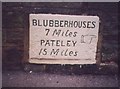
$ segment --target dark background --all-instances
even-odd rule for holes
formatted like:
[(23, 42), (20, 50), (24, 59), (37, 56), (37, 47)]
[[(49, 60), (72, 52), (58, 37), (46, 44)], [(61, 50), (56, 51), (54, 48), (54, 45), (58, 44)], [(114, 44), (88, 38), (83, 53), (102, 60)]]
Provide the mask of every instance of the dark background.
[[(101, 3), (103, 2), (98, 3), (86, 2), (87, 3), (74, 2), (76, 3), (70, 2), (60, 2), (62, 3), (54, 2), (45, 3), (43, 2), (14, 2), (16, 3), (10, 2), (3, 2), (2, 5), (2, 64), (3, 74), (2, 79), (3, 77), (2, 83), (3, 87), (56, 87), (89, 87), (118, 87), (118, 75), (117, 77), (118, 69), (118, 33), (118, 3), (108, 2)], [(101, 43), (102, 45), (101, 50), (100, 48), (101, 52), (102, 59), (101, 63), (105, 64), (100, 66), (92, 65), (86, 65), (82, 66), (78, 65), (41, 65), (29, 64), (25, 64), (22, 62), (24, 59), (25, 45), (27, 45), (25, 42), (25, 37), (28, 35), (25, 35), (28, 27), (28, 15), (31, 13), (56, 14), (77, 15), (95, 15), (99, 16), (100, 20), (100, 33), (102, 41)]]
[(27, 23), (26, 23), (28, 19), (27, 17), (26, 19), (26, 15), (28, 15), (31, 13), (42, 13), (46, 14), (50, 13), (55, 14), (77, 15), (96, 15), (100, 17), (100, 29), (101, 27), (100, 32), (102, 36), (102, 49), (101, 47), (102, 54), (101, 52), (102, 58), (102, 62), (113, 62), (118, 63), (117, 55), (118, 53), (118, 3), (109, 2), (99, 3), (87, 3), (74, 2), (76, 3), (70, 2), (60, 2), (62, 3), (56, 2), (51, 2), (47, 3), (41, 2), (43, 3), (35, 2), (30, 3), (28, 2), (24, 2), (20, 3), (20, 2), (15, 3), (9, 2), (5, 2), (3, 3), (2, 4), (2, 28), (3, 34), (2, 38), (3, 50), (3, 69), (12, 69), (18, 68), (19, 69), (22, 64), (22, 62), (24, 55), (24, 45), (26, 45), (24, 42), (25, 35)]

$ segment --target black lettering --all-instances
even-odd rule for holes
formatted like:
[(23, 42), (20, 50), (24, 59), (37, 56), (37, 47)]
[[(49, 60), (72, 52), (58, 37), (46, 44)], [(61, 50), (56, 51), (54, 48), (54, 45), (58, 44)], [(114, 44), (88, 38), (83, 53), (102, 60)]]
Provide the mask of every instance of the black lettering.
[(73, 27), (73, 21), (69, 21), (69, 27)]
[(41, 46), (42, 46), (44, 42), (45, 44), (45, 40), (41, 40)]
[(56, 50), (54, 49), (53, 48), (50, 54), (51, 55), (58, 55), (59, 51), (59, 49)]
[(63, 51), (62, 49), (61, 56), (63, 56), (64, 50)]
[(55, 27), (59, 27), (59, 21), (57, 20), (55, 20)]
[(79, 21), (78, 27), (81, 28), (82, 26), (82, 21)]
[(61, 32), (61, 30), (59, 30), (55, 29), (52, 35), (52, 36), (56, 35), (59, 36)]
[(87, 24), (87, 28), (91, 28), (90, 25), (91, 21), (88, 21)]
[(78, 24), (76, 20), (74, 23), (74, 27), (77, 28)]
[(73, 33), (71, 31), (69, 34), (69, 37), (71, 37)]
[(77, 36), (77, 32), (74, 32), (73, 37), (76, 37)]
[(50, 46), (49, 40), (47, 40), (45, 44), (45, 46)]
[(47, 30), (46, 35), (47, 36), (50, 30), (51, 29), (45, 29), (46, 32)]
[(83, 21), (82, 27), (85, 28), (86, 28), (86, 21)]
[(65, 43), (64, 45), (62, 40), (61, 42), (61, 46), (65, 46)]
[(72, 56), (73, 52), (74, 51), (70, 51), (69, 54), (69, 56)]
[(42, 49), (41, 47), (39, 54), (40, 55), (41, 55)]
[(71, 41), (73, 42), (73, 46), (75, 46), (77, 42), (78, 41)]
[(46, 27), (48, 26), (48, 20), (43, 20), (43, 26)]
[(68, 48), (65, 52), (64, 56), (67, 56)]
[(74, 56), (77, 56), (78, 52), (76, 51)]
[(61, 35), (62, 36), (64, 36), (64, 30)]
[(51, 40), (52, 44), (53, 47), (55, 40)]
[(32, 20), (32, 25), (35, 26), (37, 26), (37, 20), (35, 19)]
[(56, 42), (56, 46), (60, 46), (60, 43), (59, 45), (60, 41), (61, 40), (57, 40)]
[(64, 21), (64, 27), (68, 27), (68, 21)]
[(67, 46), (70, 46), (70, 42), (72, 41), (68, 40), (67, 41)]
[(46, 47), (43, 51), (43, 55), (47, 55), (47, 50)]
[(63, 27), (63, 21), (61, 19), (60, 23), (60, 27)]
[(69, 31), (69, 30), (67, 30), (65, 34), (66, 38), (68, 35), (67, 35)]
[(93, 26), (90, 28), (95, 28), (95, 23), (97, 22), (93, 21), (92, 24)]
[(49, 27), (53, 27), (53, 25), (54, 21), (53, 20), (49, 20)]

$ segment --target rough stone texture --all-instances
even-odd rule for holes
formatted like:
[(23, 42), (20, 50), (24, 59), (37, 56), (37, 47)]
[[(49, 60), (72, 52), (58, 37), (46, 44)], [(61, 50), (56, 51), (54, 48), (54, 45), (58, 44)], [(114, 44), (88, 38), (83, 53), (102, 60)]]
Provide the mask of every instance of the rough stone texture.
[[(117, 39), (118, 33), (118, 22), (117, 20), (118, 16), (117, 7), (117, 3), (51, 3), (27, 3), (29, 2), (23, 3), (4, 3), (6, 2), (2, 3), (3, 7), (2, 6), (3, 11), (2, 16), (3, 40), (2, 38), (3, 46), (3, 77), (2, 83), (3, 87), (118, 87), (118, 81), (117, 70), (118, 66), (114, 63), (118, 63), (117, 60), (117, 55), (118, 43)], [(30, 13), (42, 13), (46, 14), (48, 13), (59, 14), (80, 15), (98, 15), (100, 18), (100, 23), (102, 30), (100, 31), (103, 37), (102, 44), (102, 62), (104, 62), (107, 64), (101, 64), (100, 66), (94, 65), (83, 65), (85, 66), (77, 65), (73, 66), (69, 65), (46, 65), (34, 66), (34, 64), (30, 65), (28, 64), (24, 65), (23, 66), (21, 62), (23, 58), (24, 54), (24, 36), (27, 24), (26, 18), (24, 17)], [(26, 72), (22, 71), (25, 70)]]
[[(80, 76), (72, 75), (68, 75), (62, 74), (62, 75), (57, 74), (43, 73), (35, 73), (32, 71), (25, 73), (27, 72), (17, 71), (13, 71), (15, 72), (8, 71), (10, 72), (4, 72), (3, 79), (3, 83), (2, 81), (3, 87), (116, 87), (115, 89), (117, 89), (118, 85), (118, 81), (117, 76), (113, 76), (101, 75), (78, 75)], [(96, 89), (98, 88), (94, 88)], [(108, 88), (104, 88), (106, 89)]]
[[(100, 18), (100, 22), (102, 29), (101, 31), (100, 31), (103, 37), (102, 44), (102, 62), (116, 62), (117, 64), (117, 55), (118, 43), (117, 39), (118, 33), (118, 24), (117, 17), (118, 19), (117, 7), (117, 3), (51, 3), (28, 3), (22, 3), (18, 2), (20, 3), (3, 3), (3, 8), (2, 6), (3, 12), (2, 10), (3, 18), (2, 20), (3, 24), (3, 40), (2, 38), (3, 46), (3, 69), (18, 69), (22, 68), (21, 61), (23, 59), (24, 49), (24, 37), (26, 25), (27, 25), (25, 15), (27, 15), (30, 13), (47, 13), (60, 14), (79, 15), (98, 15)], [(11, 67), (8, 67), (9, 66)]]

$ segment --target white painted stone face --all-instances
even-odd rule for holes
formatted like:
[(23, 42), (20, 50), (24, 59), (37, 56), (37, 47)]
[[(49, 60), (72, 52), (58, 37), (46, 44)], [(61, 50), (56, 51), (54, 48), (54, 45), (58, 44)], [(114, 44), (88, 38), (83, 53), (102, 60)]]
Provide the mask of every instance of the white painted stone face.
[(99, 17), (95, 16), (89, 16), (71, 15), (67, 15), (49, 14), (30, 14), (29, 17), (29, 61), (30, 63), (45, 64), (92, 64), (96, 63), (96, 59), (95, 61), (96, 56), (97, 44), (98, 40), (99, 22)]

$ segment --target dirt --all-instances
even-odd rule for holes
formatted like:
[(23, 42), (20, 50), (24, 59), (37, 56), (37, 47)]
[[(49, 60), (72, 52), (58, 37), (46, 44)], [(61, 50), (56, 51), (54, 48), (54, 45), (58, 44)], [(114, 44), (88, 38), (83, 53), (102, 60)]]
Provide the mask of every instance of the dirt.
[(31, 71), (27, 72), (23, 71), (5, 71), (4, 70), (3, 75), (2, 79), (3, 77), (2, 86), (5, 87), (118, 87), (118, 79), (117, 75), (96, 75), (88, 74), (74, 75), (60, 74), (56, 74), (40, 72), (35, 72)]

